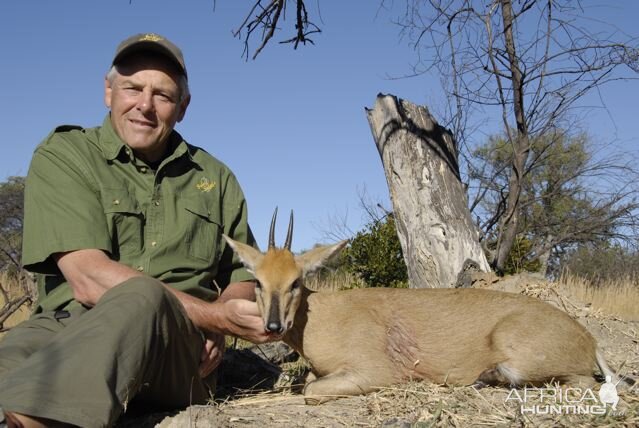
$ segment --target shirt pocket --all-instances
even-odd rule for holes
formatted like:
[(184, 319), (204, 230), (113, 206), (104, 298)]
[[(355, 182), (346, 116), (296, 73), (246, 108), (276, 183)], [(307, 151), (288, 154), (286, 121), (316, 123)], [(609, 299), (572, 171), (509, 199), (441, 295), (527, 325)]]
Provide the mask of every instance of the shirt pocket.
[(206, 200), (199, 198), (187, 198), (182, 199), (181, 204), (187, 217), (187, 226), (186, 241), (188, 249), (188, 254), (196, 259), (205, 261), (211, 264), (218, 259), (219, 243), (223, 230), (223, 226), (217, 210), (211, 209), (207, 204)]
[(119, 259), (120, 256), (139, 253), (143, 250), (145, 217), (136, 198), (131, 195), (128, 190), (124, 188), (120, 189), (102, 189), (102, 195), (104, 211), (107, 221), (112, 242), (112, 251), (114, 256)]

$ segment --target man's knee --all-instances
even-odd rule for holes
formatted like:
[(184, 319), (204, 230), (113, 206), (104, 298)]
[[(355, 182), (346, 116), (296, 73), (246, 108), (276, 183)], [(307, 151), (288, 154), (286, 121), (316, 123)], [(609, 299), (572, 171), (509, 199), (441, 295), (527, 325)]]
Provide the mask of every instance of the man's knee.
[(145, 306), (149, 306), (152, 308), (159, 308), (167, 303), (169, 293), (160, 281), (156, 279), (148, 277), (135, 277), (123, 282), (110, 290), (103, 296), (105, 302), (115, 299), (125, 299), (130, 302), (137, 302)]
[(101, 307), (100, 312), (113, 310), (119, 312), (123, 318), (127, 318), (123, 325), (128, 326), (130, 321), (139, 324), (156, 323), (167, 318), (177, 320), (178, 327), (184, 327), (186, 315), (180, 302), (159, 280), (148, 277), (136, 277), (123, 282), (107, 292), (99, 302), (95, 309)]

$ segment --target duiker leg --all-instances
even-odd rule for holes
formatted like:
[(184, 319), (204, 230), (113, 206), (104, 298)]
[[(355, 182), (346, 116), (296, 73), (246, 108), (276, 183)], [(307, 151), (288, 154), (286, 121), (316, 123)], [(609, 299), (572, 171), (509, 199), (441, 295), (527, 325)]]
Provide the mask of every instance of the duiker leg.
[(491, 386), (506, 385), (511, 383), (511, 379), (508, 378), (502, 374), (498, 368), (490, 368), (492, 369), (487, 369), (481, 373), (473, 385), (474, 386), (480, 388), (487, 386)]
[(315, 405), (346, 396), (352, 396), (364, 394), (372, 391), (376, 388), (365, 378), (352, 372), (340, 371), (318, 379), (310, 381), (304, 388), (305, 402), (310, 405)]

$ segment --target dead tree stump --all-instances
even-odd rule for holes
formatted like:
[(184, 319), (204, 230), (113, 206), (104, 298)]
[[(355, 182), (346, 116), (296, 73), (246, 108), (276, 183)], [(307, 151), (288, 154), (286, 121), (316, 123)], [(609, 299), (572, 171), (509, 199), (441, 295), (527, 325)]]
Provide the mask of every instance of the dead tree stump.
[(456, 147), (450, 132), (438, 124), (425, 107), (418, 106), (390, 95), (378, 94), (374, 108), (365, 110), (383, 165), (390, 193), (398, 233), (408, 270), (410, 288), (433, 288), (463, 286), (465, 274), (470, 270), (490, 272), (490, 267), (478, 241), (477, 232), (468, 208), (465, 190), (460, 178)]

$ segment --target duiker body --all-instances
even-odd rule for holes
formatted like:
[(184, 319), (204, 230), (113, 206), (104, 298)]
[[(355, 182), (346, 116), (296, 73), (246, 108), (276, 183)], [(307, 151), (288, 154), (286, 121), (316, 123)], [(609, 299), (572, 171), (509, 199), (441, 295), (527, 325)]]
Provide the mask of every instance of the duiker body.
[(256, 297), (267, 330), (284, 334), (283, 340), (307, 359), (312, 367), (312, 379), (308, 380), (304, 392), (307, 403), (317, 403), (341, 396), (356, 395), (411, 379), (423, 379), (440, 384), (505, 384), (509, 385), (540, 384), (552, 381), (593, 386), (595, 367), (616, 380), (616, 376), (606, 364), (598, 350), (593, 336), (581, 325), (564, 312), (539, 300), (518, 294), (478, 289), (359, 289), (331, 292), (314, 292), (302, 286), (304, 276), (317, 268), (344, 247), (346, 242), (314, 249), (300, 256), (291, 254), (292, 214), (285, 248), (276, 248), (273, 239), (276, 214), (271, 224), (268, 252), (264, 253), (226, 237), (227, 241), (258, 281)]

